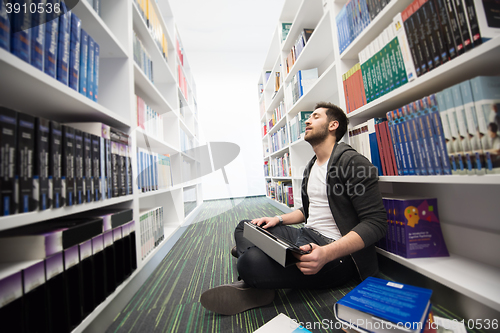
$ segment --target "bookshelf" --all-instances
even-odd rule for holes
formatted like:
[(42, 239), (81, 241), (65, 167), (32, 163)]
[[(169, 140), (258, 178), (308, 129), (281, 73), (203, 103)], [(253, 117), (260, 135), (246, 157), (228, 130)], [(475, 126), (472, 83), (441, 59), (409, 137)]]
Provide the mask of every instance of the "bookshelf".
[[(123, 297), (131, 297), (140, 286), (137, 281), (146, 278), (166, 253), (166, 243), (195, 212), (202, 200), (201, 178), (185, 180), (197, 170), (200, 162), (184, 153), (181, 147), (181, 133), (193, 148), (199, 145), (198, 120), (195, 83), (185, 53), (182, 66), (176, 47), (179, 36), (168, 0), (150, 1), (151, 7), (157, 14), (167, 42), (168, 56), (164, 57), (141, 14), (137, 3), (133, 0), (122, 0), (117, 2), (101, 2), (101, 12), (100, 17), (86, 1), (79, 1), (72, 11), (81, 19), (83, 28), (91, 35), (100, 46), (99, 101), (95, 102), (44, 73), (4, 49), (0, 49), (0, 105), (22, 112), (60, 122), (101, 122), (129, 134), (133, 175), (133, 194), (66, 207), (0, 217), (0, 231), (75, 214), (84, 214), (100, 208), (132, 208), (135, 223), (137, 254), (137, 269), (115, 291), (75, 328), (72, 332), (82, 332), (90, 329), (103, 330), (95, 321), (102, 313), (109, 312), (113, 318), (117, 300), (123, 301)], [(135, 153), (139, 147), (152, 153), (170, 154), (173, 183), (170, 187), (142, 193), (137, 187), (137, 157)], [(139, 212), (145, 209), (160, 206), (164, 209), (164, 240), (142, 261), (139, 253), (140, 245)], [(137, 125), (136, 100), (134, 95), (141, 97), (148, 106), (163, 116), (163, 137), (153, 137)], [(153, 83), (134, 60), (133, 37), (135, 32), (153, 61)], [(178, 65), (186, 78), (188, 98), (184, 97), (179, 86)], [(24, 268), (32, 263), (25, 263), (17, 266), (0, 267), (0, 276), (5, 277), (20, 267)]]
[[(406, 259), (380, 249), (378, 253), (401, 265), (409, 268), (459, 293), (477, 301), (489, 312), (500, 312), (500, 295), (497, 291), (500, 274), (500, 263), (494, 256), (500, 249), (500, 228), (497, 223), (500, 207), (494, 200), (500, 181), (500, 175), (478, 175), (466, 176), (451, 175), (447, 176), (381, 176), (379, 183), (382, 194), (427, 196), (438, 198), (440, 219), (446, 243), (451, 256), (447, 258), (436, 258)], [(290, 120), (301, 111), (310, 111), (318, 101), (331, 102), (346, 110), (342, 75), (359, 62), (358, 54), (392, 22), (395, 15), (405, 9), (412, 2), (408, 0), (391, 0), (341, 54), (337, 36), (336, 17), (347, 1), (337, 0), (286, 0), (284, 5), (257, 83), (262, 84), (263, 92), (259, 97), (260, 118), (261, 126), (268, 124), (276, 107), (287, 95), (280, 92), (299, 70), (318, 68), (318, 78), (314, 85), (290, 107), (284, 111), (283, 119), (276, 126), (290, 126)], [(348, 114), (351, 128), (372, 118), (385, 116), (386, 112), (479, 75), (499, 75), (500, 37), (495, 37), (406, 84), (363, 106)], [(300, 207), (300, 188), (303, 170), (314, 153), (309, 144), (302, 139), (292, 142), (288, 139), (287, 145), (275, 152), (265, 150), (271, 146), (270, 134), (277, 130), (274, 126), (262, 138), (264, 153), (263, 161), (270, 163), (273, 158), (289, 154), (292, 176), (288, 178), (266, 176), (265, 181), (270, 185), (284, 180), (292, 182), (294, 197), (293, 209)], [(307, 27), (315, 29), (287, 76), (285, 61), (300, 32)], [(272, 71), (270, 82), (280, 67), (284, 78), (279, 91), (274, 95), (274, 83), (264, 81), (266, 71)], [(281, 23), (293, 23), (286, 40), (281, 41)], [(478, 314), (466, 304), (463, 315)], [(342, 141), (350, 142), (346, 135)]]

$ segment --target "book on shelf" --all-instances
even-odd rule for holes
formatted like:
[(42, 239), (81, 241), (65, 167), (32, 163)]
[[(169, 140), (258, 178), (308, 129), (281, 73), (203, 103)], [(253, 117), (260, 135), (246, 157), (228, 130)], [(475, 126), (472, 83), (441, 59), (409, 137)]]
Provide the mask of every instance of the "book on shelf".
[(99, 304), (103, 302), (107, 296), (106, 273), (106, 264), (104, 254), (104, 236), (105, 235), (101, 234), (92, 238), (92, 254), (94, 269), (94, 278), (96, 282), (94, 286), (94, 296), (95, 304)]
[(291, 142), (295, 142), (299, 139), (303, 138), (305, 131), (306, 124), (305, 123), (309, 118), (313, 111), (299, 111), (296, 116), (290, 119), (289, 125)]
[(83, 132), (83, 185), (83, 200), (86, 202), (92, 202), (94, 199), (93, 190), (94, 192), (93, 179), (93, 164), (92, 155), (93, 151), (92, 140), (92, 134), (85, 132)]
[(103, 233), (103, 251), (105, 266), (105, 279), (104, 283), (106, 292), (105, 296), (108, 296), (115, 291), (117, 286), (116, 269), (116, 260), (114, 244), (113, 235), (113, 230), (110, 230)]
[(35, 117), (22, 113), (18, 113), (17, 134), (17, 162), (18, 192), (19, 197), (16, 199), (18, 203), (18, 213), (24, 213), (33, 211), (36, 209), (33, 185), (34, 160), (35, 150)]
[(84, 168), (83, 151), (84, 147), (83, 140), (83, 133), (80, 129), (75, 129), (74, 152), (75, 152), (74, 159), (74, 174), (75, 184), (74, 188), (75, 198), (75, 204), (81, 204), (85, 201), (84, 184)]
[(71, 18), (71, 13), (67, 11), (66, 6), (63, 1), (60, 5), (62, 14), (59, 17), (59, 31), (58, 35), (57, 58), (57, 80), (66, 85), (68, 85), (69, 71), (70, 44)]
[(20, 11), (20, 12), (10, 16), (12, 21), (11, 22), (11, 53), (28, 63), (30, 63), (31, 55), (31, 40), (30, 35), (31, 19), (31, 13), (28, 11)]
[[(367, 3), (370, 1), (362, 0), (349, 0), (342, 8), (336, 16), (337, 34), (340, 54), (342, 54), (345, 50), (368, 25), (378, 12), (376, 10), (374, 5), (369, 11)], [(384, 7), (387, 2), (383, 2)], [(382, 2), (377, 3), (382, 5)]]
[(405, 196), (383, 197), (383, 199), (388, 215), (388, 219), (390, 227), (385, 237), (387, 243), (379, 244), (383, 249), (405, 258), (445, 257), (449, 255), (441, 229), (437, 202), (437, 198), (428, 198)]
[(334, 308), (335, 317), (342, 323), (350, 327), (364, 331), (375, 331), (414, 332), (418, 333), (423, 331), (431, 306), (430, 298), (432, 294), (432, 290), (428, 289), (372, 277), (368, 277), (340, 300), (335, 303)]
[(46, 290), (45, 267), (44, 260), (35, 263), (26, 268), (22, 269), (23, 285), (23, 295), (24, 307), (23, 311), (26, 323), (26, 331), (48, 331), (50, 330), (48, 318), (48, 308), (47, 310), (48, 299)]
[[(44, 49), (44, 72), (51, 77), (56, 78), (57, 68), (57, 51), (58, 41), (59, 21), (59, 17), (54, 12), (48, 13), (46, 12), (45, 34)], [(46, 5), (54, 4), (56, 0), (47, 0)]]
[(292, 23), (286, 23), (282, 22), (281, 25), (280, 33), (281, 35), (281, 40), (282, 42), (285, 41), (292, 26)]
[(79, 91), (80, 60), (81, 54), (81, 35), (82, 37), (81, 28), (81, 20), (76, 14), (72, 13), (70, 15), (70, 37), (69, 60), (69, 75), (68, 86), (74, 90)]
[(94, 88), (93, 95), (93, 101), (97, 102), (98, 101), (99, 81), (99, 77), (100, 57), (100, 47), (98, 43), (94, 41), (94, 48), (95, 46), (94, 53), (94, 70), (92, 75), (94, 76), (94, 81), (93, 90)]
[(94, 73), (95, 59), (94, 54), (95, 56), (95, 42), (91, 35), (88, 35), (88, 43), (87, 66), (87, 80), (86, 95), (89, 99), (93, 99), (93, 98), (95, 79)]
[(68, 303), (68, 317), (71, 329), (75, 328), (81, 323), (83, 314), (82, 311), (82, 286), (83, 284), (82, 279), (78, 245), (75, 245), (63, 251), (64, 270)]
[[(494, 14), (497, 10), (498, 5), (495, 1), (481, 0), (473, 0), (477, 22), (479, 27), (481, 43), (496, 37), (500, 34), (500, 20), (498, 16)], [(474, 39), (474, 43), (476, 42)]]
[(62, 150), (63, 143), (62, 134), (62, 128), (60, 123), (54, 121), (50, 121), (49, 152), (49, 197), (52, 202), (52, 208), (59, 208), (65, 205), (62, 183), (62, 173), (63, 175), (62, 166), (63, 157)]
[(35, 146), (33, 182), (35, 204), (37, 209), (41, 211), (48, 209), (52, 207), (52, 193), (50, 193), (49, 180), (51, 176), (49, 165), (49, 161), (51, 157), (50, 152), (50, 120), (38, 117), (35, 120)]
[[(31, 17), (32, 21), (30, 32), (31, 36), (31, 65), (40, 70), (43, 71), (44, 61), (44, 49), (45, 27), (45, 12), (40, 12), (36, 11), (35, 13), (31, 13)], [(39, 0), (36, 1), (31, 2), (37, 4), (43, 3)]]
[(145, 259), (149, 253), (163, 241), (164, 237), (164, 222), (163, 207), (159, 207), (151, 208), (141, 210), (139, 216), (139, 224), (141, 241), (140, 246), (141, 244), (141, 260)]
[(73, 127), (65, 125), (61, 125), (62, 135), (62, 167), (61, 184), (64, 206), (71, 206), (75, 204), (74, 200), (75, 186), (75, 130)]
[(2, 2), (0, 5), (0, 48), (2, 48), (10, 52), (11, 30), (9, 17), (4, 3)]

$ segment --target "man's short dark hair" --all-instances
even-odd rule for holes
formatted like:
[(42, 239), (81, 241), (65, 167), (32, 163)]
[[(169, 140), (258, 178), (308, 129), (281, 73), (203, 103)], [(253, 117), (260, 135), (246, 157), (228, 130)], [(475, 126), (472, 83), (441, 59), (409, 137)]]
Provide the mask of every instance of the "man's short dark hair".
[(327, 102), (320, 102), (315, 105), (315, 110), (319, 108), (323, 108), (327, 109), (326, 114), (329, 121), (334, 121), (334, 120), (338, 121), (339, 125), (336, 131), (336, 142), (340, 141), (347, 131), (347, 128), (349, 121), (344, 112), (341, 108), (331, 103)]
[(492, 122), (490, 124), (489, 122), (488, 129), (491, 131), (495, 133), (498, 131), (498, 125), (496, 123)]

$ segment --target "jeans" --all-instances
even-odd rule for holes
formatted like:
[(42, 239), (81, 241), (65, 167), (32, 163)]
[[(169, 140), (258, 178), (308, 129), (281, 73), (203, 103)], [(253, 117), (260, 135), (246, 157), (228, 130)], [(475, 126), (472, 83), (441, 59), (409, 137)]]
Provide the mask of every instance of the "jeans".
[[(355, 265), (350, 256), (342, 257), (328, 263), (317, 273), (313, 275), (305, 275), (294, 265), (284, 267), (271, 258), (251, 242), (243, 237), (244, 222), (249, 220), (242, 220), (236, 228), (234, 235), (238, 254), (237, 269), (240, 277), (245, 283), (254, 288), (269, 289), (286, 289), (291, 288), (296, 289), (307, 288), (311, 289), (328, 288), (336, 287), (345, 283), (351, 279), (356, 271)], [(274, 234), (300, 246), (312, 243), (322, 246), (330, 242), (324, 237), (308, 228), (296, 228), (288, 226), (276, 226), (266, 230)]]

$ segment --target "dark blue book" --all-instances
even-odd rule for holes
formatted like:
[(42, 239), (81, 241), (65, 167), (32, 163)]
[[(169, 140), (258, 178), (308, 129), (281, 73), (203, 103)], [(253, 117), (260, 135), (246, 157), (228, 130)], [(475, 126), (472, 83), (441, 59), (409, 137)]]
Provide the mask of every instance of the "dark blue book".
[(403, 171), (404, 169), (402, 157), (399, 143), (398, 138), (396, 134), (396, 131), (392, 113), (391, 111), (390, 111), (386, 113), (387, 121), (388, 128), (390, 137), (392, 141), (395, 157), (397, 164), (397, 169), (398, 175), (403, 175)]
[(411, 143), (411, 137), (409, 133), (406, 125), (406, 121), (403, 114), (403, 108), (398, 108), (400, 109), (395, 110), (400, 128), (402, 137), (404, 144), (404, 151), (406, 155), (408, 164), (408, 175), (416, 175), (416, 162)]
[[(31, 65), (43, 71), (44, 61), (44, 50), (45, 28), (45, 11), (37, 11), (32, 12), (31, 45)], [(30, 6), (45, 4), (40, 0), (34, 0)]]
[(94, 78), (95, 80), (94, 71), (94, 62), (95, 44), (94, 40), (89, 34), (88, 37), (88, 45), (87, 66), (87, 91), (86, 96), (91, 99), (93, 100), (94, 86)]
[(429, 116), (431, 119), (432, 127), (434, 138), (435, 145), (437, 146), (438, 157), (440, 157), (441, 166), (444, 174), (449, 176), (451, 173), (451, 166), (448, 154), (444, 133), (443, 126), (436, 97), (433, 93), (432, 95), (426, 97), (428, 101), (429, 105)]
[(31, 35), (30, 31), (31, 23), (31, 13), (27, 11), (20, 10), (19, 13), (12, 12), (10, 15), (11, 27), (11, 52), (18, 57), (26, 62), (30, 63), (31, 53)]
[(84, 168), (83, 151), (84, 147), (83, 138), (83, 134), (81, 130), (75, 128), (74, 133), (75, 131), (74, 152), (75, 152), (74, 159), (74, 163), (75, 169), (74, 173), (75, 183), (75, 204), (81, 204), (85, 201), (84, 196), (85, 198), (84, 187)]
[(398, 116), (397, 110), (393, 110), (391, 113), (391, 116), (394, 123), (395, 131), (401, 158), (403, 170), (403, 175), (409, 175), (412, 168), (410, 163), (409, 156), (404, 135), (403, 128), (402, 124)]
[[(44, 72), (50, 76), (56, 79), (57, 65), (58, 36), (59, 34), (59, 18), (52, 10), (51, 14), (46, 12), (44, 51)], [(58, 3), (58, 0), (47, 0), (46, 5)]]
[(88, 54), (88, 48), (89, 36), (85, 30), (81, 28), (80, 49), (80, 58), (79, 81), (79, 92), (85, 96), (87, 96), (87, 76)]
[(99, 63), (100, 51), (100, 47), (98, 43), (94, 41), (95, 48), (94, 53), (94, 74), (93, 72), (94, 78), (94, 83), (93, 88), (94, 86), (93, 100), (97, 102), (98, 100), (99, 77)]
[(17, 126), (17, 122), (18, 112), (0, 106), (0, 145), (2, 153), (0, 160), (0, 166), (1, 170), (8, 170), (11, 172), (2, 172), (0, 179), (0, 216), (5, 216), (13, 214), (17, 211), (16, 198), (15, 199), (16, 187), (16, 156)]
[(33, 178), (34, 166), (33, 162), (35, 154), (35, 117), (26, 114), (20, 113), (18, 115), (18, 131), (17, 148), (16, 150), (18, 155), (17, 160), (17, 170), (19, 193), (18, 203), (19, 213), (24, 213), (33, 211), (36, 209), (35, 200), (33, 193)]
[(373, 331), (373, 327), (384, 327), (392, 332), (423, 332), (428, 314), (431, 307), (430, 298), (432, 294), (432, 290), (372, 277), (368, 277), (355, 288), (336, 303), (334, 307), (335, 316), (339, 321), (348, 325), (352, 325), (364, 331)]
[(62, 125), (62, 186), (62, 192), (64, 196), (66, 206), (71, 206), (75, 204), (74, 200), (75, 186), (75, 129), (69, 126)]
[(69, 87), (77, 91), (79, 90), (79, 86), (80, 60), (81, 34), (81, 22), (80, 18), (73, 13), (71, 13), (70, 20), (71, 20), (70, 37), (70, 45), (69, 68)]
[(413, 163), (414, 171), (414, 175), (422, 175), (422, 162), (419, 154), (418, 143), (416, 139), (415, 132), (412, 126), (411, 112), (409, 112), (410, 108), (409, 105), (406, 105), (401, 108), (401, 118), (403, 123), (409, 149), (411, 153), (411, 158)]
[(92, 170), (92, 135), (86, 132), (83, 132), (83, 153), (84, 175), (83, 189), (84, 195), (84, 201), (89, 202), (93, 201), (93, 197)]
[(63, 159), (62, 150), (62, 131), (61, 126), (58, 122), (50, 121), (50, 134), (49, 157), (49, 188), (52, 188), (52, 194), (49, 189), (50, 196), (52, 203), (52, 208), (58, 208), (63, 207), (65, 203), (63, 199), (64, 197), (62, 189), (62, 157)]
[(0, 319), (2, 323), (2, 329), (8, 332), (23, 332), (26, 325), (25, 319), (23, 317), (24, 304), (22, 270), (12, 269), (11, 273), (5, 270), (0, 276), (0, 303), (3, 305), (0, 308)]
[(9, 16), (8, 16), (4, 2), (2, 1), (0, 4), (0, 48), (3, 48), (10, 52), (10, 38), (11, 40), (10, 32), (11, 30)]
[(50, 141), (50, 123), (48, 120), (41, 118), (36, 118), (35, 135), (35, 151), (34, 164), (35, 166), (33, 178), (35, 183), (35, 191), (38, 187), (38, 192), (35, 192), (35, 198), (39, 210), (45, 210), (51, 207), (51, 193), (49, 193), (49, 161), (50, 157), (49, 153)]
[(61, 12), (64, 13), (59, 16), (59, 24), (57, 62), (57, 78), (62, 84), (68, 85), (69, 71), (69, 65), (70, 43), (70, 23), (71, 13), (67, 11), (67, 9), (63, 1), (60, 4)]
[(427, 175), (436, 175), (435, 165), (436, 159), (433, 154), (432, 147), (432, 138), (429, 134), (428, 127), (424, 113), (425, 107), (421, 98), (414, 103), (416, 113), (415, 114), (418, 127), (419, 135), (421, 139), (421, 144), (423, 148), (425, 155), (427, 171)]
[(416, 149), (418, 161), (418, 167), (420, 168), (419, 175), (427, 175), (427, 163), (426, 154), (424, 150), (424, 146), (423, 141), (422, 134), (419, 130), (418, 123), (416, 117), (415, 103), (414, 102), (407, 105), (405, 109), (407, 120), (409, 124), (410, 129), (408, 130), (412, 133), (412, 137), (414, 144), (414, 149)]

